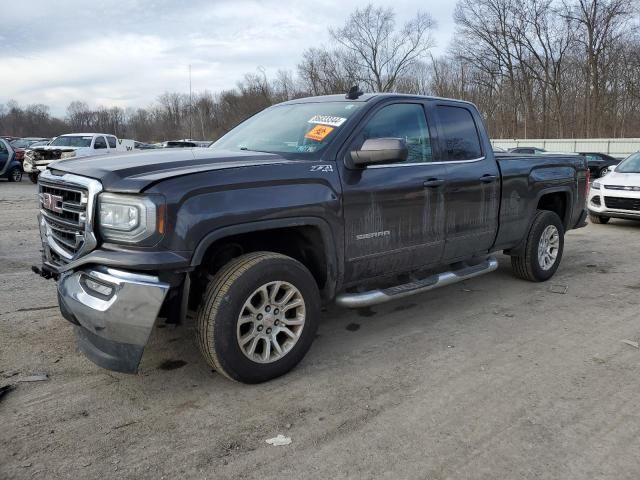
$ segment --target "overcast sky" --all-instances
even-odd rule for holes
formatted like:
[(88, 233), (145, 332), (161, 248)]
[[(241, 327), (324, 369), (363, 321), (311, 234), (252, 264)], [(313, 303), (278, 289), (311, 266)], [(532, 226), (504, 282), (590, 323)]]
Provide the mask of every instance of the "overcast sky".
[[(230, 89), (248, 72), (255, 72), (260, 65), (270, 74), (280, 69), (294, 70), (304, 50), (309, 47), (328, 45), (327, 27), (341, 25), (352, 10), (367, 3), (352, 0), (191, 0), (183, 2), (171, 0), (1, 0), (0, 29), (0, 105), (13, 98), (21, 104), (42, 103), (51, 106), (53, 114), (63, 115), (71, 100), (83, 100), (91, 105), (148, 106), (164, 91), (188, 91), (188, 64), (192, 65), (193, 91)], [(393, 7), (400, 23), (420, 9), (428, 11), (438, 23), (436, 53), (445, 51), (453, 31), (452, 15), (455, 2), (451, 0), (395, 0), (373, 4)]]

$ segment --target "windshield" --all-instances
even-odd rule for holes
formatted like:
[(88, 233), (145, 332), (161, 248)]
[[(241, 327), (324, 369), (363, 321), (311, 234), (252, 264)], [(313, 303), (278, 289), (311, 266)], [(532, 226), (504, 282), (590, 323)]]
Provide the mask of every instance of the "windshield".
[(60, 136), (50, 143), (51, 146), (56, 146), (79, 147), (90, 147), (93, 136)]
[(640, 173), (640, 152), (631, 155), (626, 159), (622, 162), (615, 168), (615, 172), (620, 173)]
[(343, 127), (348, 118), (357, 111), (362, 103), (340, 102), (322, 102), (281, 105), (270, 108), (258, 114), (239, 125), (209, 147), (215, 150), (229, 150), (234, 151), (245, 150), (284, 154), (291, 153), (314, 153), (319, 152), (326, 147), (339, 129)]

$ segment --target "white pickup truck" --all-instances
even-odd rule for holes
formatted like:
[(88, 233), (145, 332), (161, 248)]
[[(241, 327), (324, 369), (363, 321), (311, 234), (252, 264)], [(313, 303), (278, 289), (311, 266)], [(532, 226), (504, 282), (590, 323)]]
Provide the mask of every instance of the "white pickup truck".
[(28, 149), (25, 153), (23, 168), (33, 183), (37, 183), (38, 176), (52, 161), (81, 157), (103, 155), (114, 153), (120, 153), (134, 150), (134, 140), (119, 139), (113, 135), (98, 133), (74, 133), (62, 135), (56, 138), (49, 145)]

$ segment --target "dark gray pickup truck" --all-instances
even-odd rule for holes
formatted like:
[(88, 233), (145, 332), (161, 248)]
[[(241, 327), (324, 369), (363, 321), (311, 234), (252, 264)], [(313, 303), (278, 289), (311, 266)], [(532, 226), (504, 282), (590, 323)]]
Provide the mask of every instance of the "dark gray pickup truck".
[(180, 323), (196, 318), (196, 340), (206, 361), (217, 371), (235, 380), (253, 384), (287, 373), (304, 357), (314, 339), (323, 303), (335, 301), (343, 307), (359, 308), (402, 298), (493, 271), (499, 265), (491, 253), (501, 251), (511, 256), (514, 274), (529, 281), (545, 281), (553, 275), (561, 262), (565, 231), (585, 225), (588, 170), (582, 156), (495, 156), (476, 107), (463, 101), (392, 94), (364, 94), (354, 91), (347, 94), (296, 100), (273, 106), (244, 122), (207, 149), (154, 151), (55, 162), (39, 176), (40, 226), (44, 252), (43, 265), (33, 267), (38, 274), (56, 279), (61, 312), (75, 327), (81, 351), (99, 366), (125, 372), (135, 372), (156, 321)]

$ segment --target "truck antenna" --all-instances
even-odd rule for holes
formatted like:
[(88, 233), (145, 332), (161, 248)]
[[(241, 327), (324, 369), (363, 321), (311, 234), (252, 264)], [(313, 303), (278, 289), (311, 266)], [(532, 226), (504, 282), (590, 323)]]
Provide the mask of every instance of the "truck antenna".
[(192, 100), (192, 90), (191, 69), (191, 64), (189, 64), (189, 138), (191, 141), (192, 137), (192, 115), (193, 111)]
[(359, 86), (355, 85), (356, 86), (351, 87), (349, 91), (345, 96), (346, 99), (353, 100), (358, 99), (364, 92), (360, 90)]

